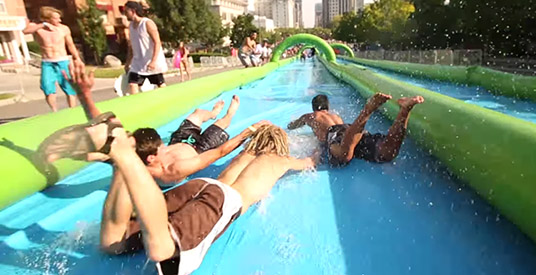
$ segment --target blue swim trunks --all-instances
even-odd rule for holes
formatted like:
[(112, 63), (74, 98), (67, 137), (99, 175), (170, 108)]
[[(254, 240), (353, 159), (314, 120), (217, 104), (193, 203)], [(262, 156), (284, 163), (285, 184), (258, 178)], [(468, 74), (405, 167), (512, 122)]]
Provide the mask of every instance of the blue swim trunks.
[(67, 80), (63, 77), (62, 71), (65, 71), (70, 76), (69, 67), (69, 60), (63, 60), (61, 61), (42, 61), (41, 66), (42, 71), (41, 74), (41, 86), (40, 88), (44, 91), (45, 95), (56, 94), (56, 82), (58, 82), (62, 90), (68, 95), (76, 96), (76, 93)]

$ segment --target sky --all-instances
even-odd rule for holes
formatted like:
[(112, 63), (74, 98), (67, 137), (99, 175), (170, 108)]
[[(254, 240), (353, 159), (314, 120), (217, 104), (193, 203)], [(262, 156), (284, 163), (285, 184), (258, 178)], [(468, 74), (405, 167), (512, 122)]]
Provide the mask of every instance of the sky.
[[(304, 21), (304, 24), (306, 28), (314, 27), (314, 16), (315, 18), (314, 11), (314, 7), (316, 3), (320, 3), (323, 1), (321, 0), (302, 0), (303, 5), (302, 9)], [(365, 4), (374, 2), (372, 1), (374, 0), (365, 0), (364, 2)]]

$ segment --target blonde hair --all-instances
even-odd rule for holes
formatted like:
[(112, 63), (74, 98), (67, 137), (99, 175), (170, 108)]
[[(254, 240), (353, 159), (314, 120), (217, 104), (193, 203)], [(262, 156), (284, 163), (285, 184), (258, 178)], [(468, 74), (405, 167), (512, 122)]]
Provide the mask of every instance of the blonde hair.
[(44, 6), (40, 8), (40, 19), (43, 20), (47, 20), (52, 18), (53, 13), (57, 13), (61, 16), (60, 17), (63, 15), (61, 11), (53, 7), (48, 6)]
[(279, 127), (274, 125), (262, 125), (251, 135), (249, 140), (245, 146), (245, 151), (250, 154), (257, 155), (273, 153), (279, 156), (288, 156), (290, 152), (289, 153), (288, 139), (287, 135), (285, 131)]

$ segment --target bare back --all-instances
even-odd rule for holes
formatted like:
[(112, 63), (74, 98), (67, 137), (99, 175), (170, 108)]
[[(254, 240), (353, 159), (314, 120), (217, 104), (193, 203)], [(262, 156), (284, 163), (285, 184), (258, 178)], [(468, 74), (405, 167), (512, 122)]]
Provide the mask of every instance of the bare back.
[(242, 45), (242, 50), (244, 53), (248, 53), (252, 52), (255, 49), (256, 45), (256, 41), (249, 37), (246, 37)]
[(37, 31), (37, 39), (42, 51), (43, 59), (47, 59), (52, 60), (59, 59), (67, 57), (66, 42), (66, 36), (70, 35), (70, 31), (68, 27), (62, 24), (62, 25), (51, 27), (51, 29), (41, 29)]
[(320, 142), (325, 142), (328, 129), (333, 125), (342, 124), (344, 123), (341, 117), (336, 114), (332, 113), (328, 111), (317, 111), (309, 114), (311, 119), (306, 120), (306, 125), (310, 126), (315, 134), (317, 138)]
[[(248, 157), (250, 160), (249, 164), (245, 167), (231, 186), (241, 194), (243, 202), (242, 213), (245, 213), (250, 206), (260, 200), (266, 197), (279, 178), (285, 174), (289, 170), (302, 170), (308, 167), (314, 167), (314, 162), (310, 159), (301, 160), (290, 157), (285, 157), (269, 154), (264, 154), (251, 159), (251, 155)], [(244, 165), (240, 162), (237, 162), (236, 165)]]
[(170, 178), (174, 181), (180, 181), (186, 178), (189, 175), (186, 175), (180, 179), (176, 178), (176, 172), (168, 168), (174, 165), (175, 163), (196, 157), (199, 155), (195, 149), (191, 145), (184, 143), (178, 143), (167, 146), (161, 157), (162, 166), (164, 167), (162, 175), (150, 173), (154, 176), (166, 182), (168, 182)]

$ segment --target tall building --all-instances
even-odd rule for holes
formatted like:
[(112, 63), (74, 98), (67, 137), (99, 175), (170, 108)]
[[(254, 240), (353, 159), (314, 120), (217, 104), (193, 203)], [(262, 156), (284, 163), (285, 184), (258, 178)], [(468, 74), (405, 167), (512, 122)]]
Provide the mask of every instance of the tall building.
[(322, 0), (322, 22), (325, 27), (329, 26), (335, 17), (342, 14), (353, 11), (356, 12), (364, 8), (364, 0)]
[(254, 3), (254, 8), (255, 14), (259, 16), (263, 16), (267, 18), (273, 18), (272, 13), (272, 1), (270, 0), (256, 0)]
[(262, 16), (254, 15), (254, 18), (253, 23), (257, 28), (270, 32), (274, 31), (274, 21), (271, 19), (267, 18), (264, 16)]
[(247, 0), (248, 1), (248, 5), (247, 9), (249, 13), (250, 12), (253, 13), (255, 9), (254, 7), (256, 0)]
[(276, 27), (283, 28), (291, 28), (295, 27), (294, 11), (295, 5), (295, 0), (274, 0), (273, 11), (273, 19)]
[(297, 28), (301, 28), (304, 27), (303, 18), (302, 4), (302, 0), (295, 0), (295, 5), (294, 9), (295, 13), (294, 18), (295, 18), (295, 22), (294, 26)]
[(255, 9), (255, 14), (269, 18), (273, 19), (276, 28), (291, 28), (295, 27), (295, 0), (257, 0), (254, 5)]
[[(25, 21), (27, 17), (23, 0), (2, 1), (0, 3), (0, 54), (6, 62), (13, 63), (24, 64), (25, 61), (30, 59), (25, 37), (22, 32), (26, 25)], [(31, 36), (29, 37), (31, 41)]]
[(315, 21), (314, 26), (317, 27), (324, 27), (322, 19), (322, 3), (316, 3), (315, 6)]
[(210, 7), (212, 11), (219, 15), (222, 21), (222, 24), (225, 25), (232, 24), (232, 20), (242, 14), (247, 13), (248, 9), (248, 0), (206, 0)]
[(339, 4), (341, 0), (323, 0), (322, 3), (323, 7), (322, 9), (323, 23), (324, 27), (329, 27), (331, 23), (336, 16), (340, 14)]
[(347, 0), (350, 2), (349, 5), (349, 11), (354, 11), (356, 12), (363, 9), (364, 7), (364, 0)]

